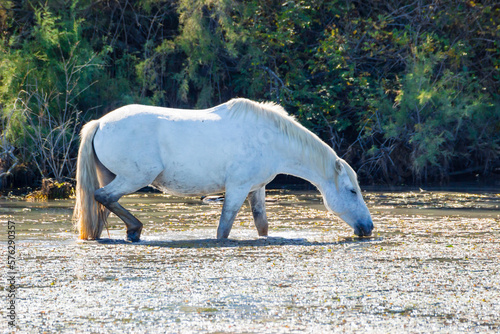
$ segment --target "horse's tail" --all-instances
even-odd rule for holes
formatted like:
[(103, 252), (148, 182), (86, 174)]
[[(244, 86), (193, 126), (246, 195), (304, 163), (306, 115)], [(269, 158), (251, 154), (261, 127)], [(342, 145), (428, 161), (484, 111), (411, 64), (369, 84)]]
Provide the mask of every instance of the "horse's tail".
[(97, 158), (94, 151), (93, 144), (93, 139), (99, 125), (99, 121), (95, 120), (88, 123), (82, 128), (81, 135), (81, 141), (78, 153), (76, 180), (76, 201), (73, 216), (80, 239), (94, 240), (99, 238), (106, 223), (107, 215), (107, 209), (95, 200), (94, 195), (95, 191), (100, 188), (97, 171)]

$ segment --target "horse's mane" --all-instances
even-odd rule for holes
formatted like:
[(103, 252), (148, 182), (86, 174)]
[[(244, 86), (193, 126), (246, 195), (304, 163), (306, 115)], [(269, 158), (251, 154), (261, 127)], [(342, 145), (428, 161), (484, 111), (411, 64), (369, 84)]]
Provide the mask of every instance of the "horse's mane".
[(265, 118), (270, 120), (289, 138), (300, 146), (301, 153), (309, 154), (309, 157), (317, 160), (316, 162), (320, 167), (325, 176), (333, 173), (335, 180), (337, 184), (337, 170), (334, 165), (338, 161), (342, 163), (354, 187), (359, 190), (356, 174), (348, 164), (337, 156), (335, 152), (316, 135), (302, 125), (286, 112), (282, 106), (273, 102), (256, 102), (248, 99), (240, 98), (236, 98), (227, 102), (228, 110), (232, 117), (244, 117), (250, 113), (259, 118)]

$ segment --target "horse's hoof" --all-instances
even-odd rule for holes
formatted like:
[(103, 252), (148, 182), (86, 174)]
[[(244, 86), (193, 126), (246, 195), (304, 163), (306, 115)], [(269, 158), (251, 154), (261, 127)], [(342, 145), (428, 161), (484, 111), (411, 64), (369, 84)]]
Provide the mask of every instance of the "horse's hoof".
[(141, 231), (135, 231), (133, 232), (127, 233), (127, 236), (125, 240), (127, 242), (133, 243), (134, 242), (138, 242), (140, 241), (140, 237)]

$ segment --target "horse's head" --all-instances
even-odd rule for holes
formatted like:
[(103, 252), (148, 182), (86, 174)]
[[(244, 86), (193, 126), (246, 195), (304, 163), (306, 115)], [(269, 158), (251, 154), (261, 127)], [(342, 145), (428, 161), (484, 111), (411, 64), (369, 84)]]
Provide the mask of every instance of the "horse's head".
[(358, 184), (356, 174), (350, 166), (343, 160), (338, 158), (335, 163), (334, 171), (331, 178), (324, 184), (319, 187), (323, 195), (325, 205), (327, 209), (336, 214), (354, 229), (354, 233), (359, 236), (370, 236), (373, 229), (373, 224), (371, 216), (362, 196), (360, 188)]

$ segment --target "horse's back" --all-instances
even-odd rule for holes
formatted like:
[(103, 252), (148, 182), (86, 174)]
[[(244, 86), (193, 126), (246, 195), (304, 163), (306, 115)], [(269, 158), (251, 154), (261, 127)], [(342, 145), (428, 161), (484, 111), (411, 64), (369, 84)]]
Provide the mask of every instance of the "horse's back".
[[(100, 118), (100, 127), (94, 139), (94, 147), (99, 160), (114, 174), (127, 174), (134, 175), (145, 174), (150, 178), (157, 174), (155, 182), (162, 188), (175, 188), (180, 193), (206, 193), (222, 190), (229, 174), (236, 173), (241, 169), (257, 169), (255, 158), (257, 153), (262, 154), (264, 149), (256, 138), (258, 130), (253, 123), (232, 118), (225, 105), (203, 110), (186, 110), (134, 105), (129, 105), (116, 110)], [(194, 188), (202, 189), (195, 192)], [(183, 188), (193, 188), (188, 191)], [(244, 180), (245, 174), (240, 176)]]
[(214, 108), (197, 110), (185, 109), (169, 108), (135, 104), (131, 105), (127, 105), (114, 110), (103, 116), (100, 120), (101, 123), (113, 123), (128, 119), (140, 122), (146, 122), (153, 119), (171, 121), (175, 122), (182, 121), (201, 121), (213, 119), (217, 117), (215, 113), (224, 111), (224, 105), (221, 105)]

